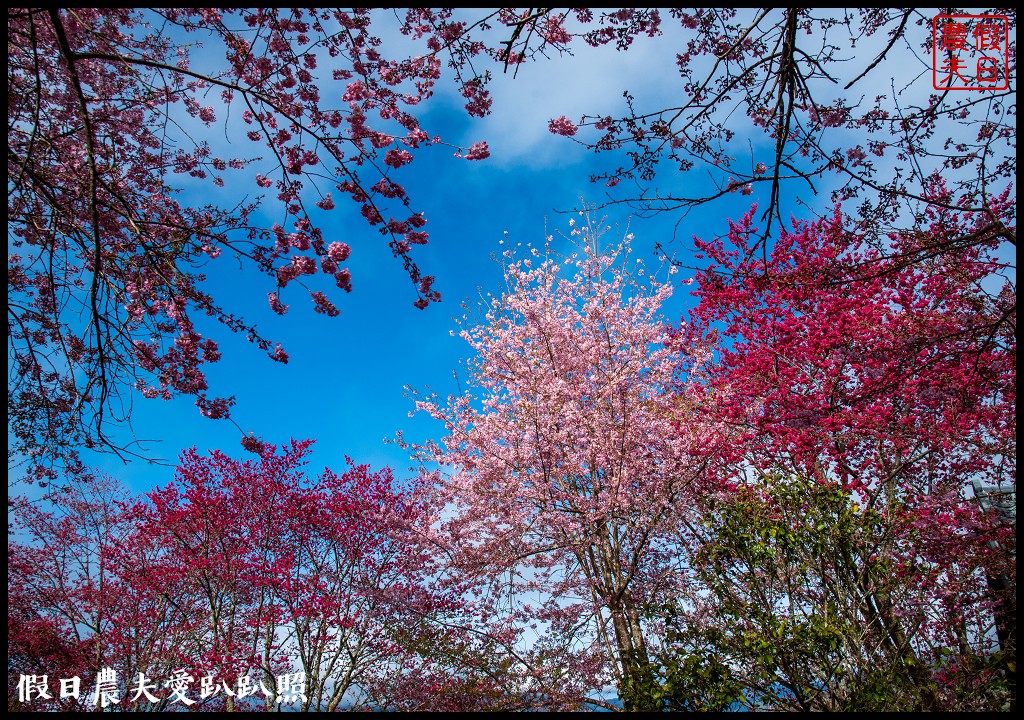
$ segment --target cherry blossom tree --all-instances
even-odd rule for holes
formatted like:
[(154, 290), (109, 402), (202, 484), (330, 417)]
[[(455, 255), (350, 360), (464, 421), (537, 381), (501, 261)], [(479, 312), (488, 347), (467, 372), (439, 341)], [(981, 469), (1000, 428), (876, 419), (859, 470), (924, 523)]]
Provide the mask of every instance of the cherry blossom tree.
[[(93, 477), (53, 493), (47, 505), (14, 497), (11, 510), (14, 538), (9, 547), (10, 556), (8, 582), (9, 610), (9, 696), (14, 697), (11, 687), (21, 675), (48, 676), (51, 699), (33, 698), (27, 706), (43, 708), (89, 709), (89, 697), (101, 669), (110, 667), (126, 683), (142, 672), (151, 677), (167, 677), (176, 665), (189, 662), (190, 656), (182, 650), (190, 598), (160, 598), (149, 593), (153, 554), (132, 541), (142, 519), (130, 495), (113, 478)], [(57, 679), (78, 677), (81, 683), (78, 696), (59, 697)], [(167, 707), (162, 699), (154, 708)], [(24, 702), (11, 706), (24, 709)]]
[[(417, 308), (441, 298), (412, 257), (413, 247), (427, 242), (423, 219), (398, 181), (401, 168), (413, 160), (413, 152), (441, 139), (428, 137), (411, 111), (431, 94), (443, 66), (437, 55), (458, 30), (447, 11), (430, 12), (434, 27), (423, 26), (420, 11), (411, 11), (400, 27), (410, 46), (424, 45), (420, 55), (392, 59), (372, 31), (370, 10), (177, 9), (9, 9), (9, 45), (8, 185), (9, 248), (8, 279), (9, 415), (16, 458), (33, 460), (29, 477), (44, 478), (49, 466), (79, 470), (78, 448), (113, 450), (126, 457), (139, 451), (110, 432), (130, 419), (133, 389), (146, 397), (194, 396), (203, 416), (228, 417), (233, 399), (211, 395), (202, 366), (221, 358), (217, 342), (199, 331), (196, 316), (212, 316), (283, 363), (289, 356), (204, 284), (204, 266), (224, 254), (269, 276), (269, 306), (284, 314), (283, 290), (291, 284), (306, 287), (317, 313), (339, 314), (315, 276), (326, 276), (333, 291), (351, 291), (350, 245), (323, 235), (321, 214), (336, 206), (332, 192), (355, 200), (370, 226), (380, 231), (412, 280)], [(469, 77), (462, 85), (470, 115), (486, 113), (490, 102)], [(264, 227), (256, 217), (269, 192), (282, 211), (282, 222)], [(223, 152), (210, 143), (217, 122), (241, 146)], [(479, 143), (459, 154), (470, 161), (488, 157), (487, 144)], [(223, 194), (232, 176), (252, 185), (246, 193)], [(205, 189), (206, 197), (225, 197), (224, 204), (188, 201)], [(195, 53), (202, 41), (213, 55)]]
[[(701, 536), (704, 580), (716, 601), (694, 600), (693, 627), (711, 629), (735, 651), (756, 634), (769, 653), (731, 662), (749, 668), (744, 681), (762, 694), (786, 689), (785, 702), (801, 707), (853, 707), (859, 702), (930, 708), (999, 707), (1012, 692), (1015, 646), (999, 628), (1014, 600), (1013, 528), (981, 511), (972, 486), (1015, 487), (1015, 289), (998, 254), (1000, 238), (986, 219), (941, 208), (949, 193), (936, 184), (937, 203), (926, 213), (928, 223), (912, 235), (894, 234), (888, 239), (897, 251), (923, 243), (947, 249), (912, 264), (880, 251), (845, 225), (840, 211), (829, 220), (800, 224), (783, 234), (766, 265), (750, 248), (758, 241), (753, 209), (723, 240), (698, 243), (711, 261), (700, 282), (692, 324), (680, 333), (680, 349), (716, 335), (718, 358), (705, 368), (703, 411), (720, 414), (734, 434), (712, 467), (720, 488), (704, 508), (710, 523)], [(1012, 233), (1010, 198), (996, 198), (992, 208)], [(976, 236), (970, 247), (951, 248), (964, 229)], [(984, 579), (1003, 574), (1009, 581), (996, 592)]]
[[(300, 470), (312, 442), (303, 440), (280, 449), (264, 444), (256, 461), (239, 462), (217, 452), (206, 458), (190, 451), (183, 456), (176, 484), (151, 493), (153, 508), (138, 535), (163, 546), (161, 595), (202, 598), (194, 616), (205, 619), (194, 629), (195, 651), (202, 667), (233, 683), (251, 673), (274, 692), (274, 677), (293, 669), (304, 672), (306, 697), (299, 706), (305, 710), (385, 706), (394, 701), (381, 693), (391, 676), (405, 671), (401, 659), (412, 657), (416, 633), (453, 603), (430, 591), (423, 575), (429, 564), (408, 537), (420, 511), (411, 495), (396, 490), (390, 471), (370, 472), (368, 467), (351, 465), (341, 476), (327, 470), (312, 484)], [(267, 704), (279, 701), (273, 692)]]
[[(260, 446), (258, 458), (240, 462), (216, 451), (207, 457), (190, 450), (182, 455), (175, 483), (151, 492), (146, 500), (134, 500), (110, 480), (75, 483), (47, 512), (24, 500), (16, 502), (15, 528), (20, 538), (11, 545), (10, 609), (9, 696), (19, 675), (48, 676), (52, 691), (60, 678), (80, 677), (81, 698), (33, 698), (30, 706), (83, 708), (101, 670), (112, 670), (118, 698), (129, 708), (168, 709), (176, 705), (163, 686), (175, 673), (190, 678), (187, 696), (197, 709), (229, 711), (290, 704), (279, 681), (284, 674), (301, 673), (305, 693), (296, 699), (299, 710), (456, 707), (453, 692), (412, 692), (426, 677), (447, 688), (483, 689), (482, 668), (488, 668), (486, 656), (457, 641), (463, 627), (452, 621), (465, 615), (461, 599), (431, 586), (431, 562), (413, 537), (424, 508), (411, 492), (398, 490), (389, 471), (371, 472), (367, 466), (351, 464), (343, 474), (325, 471), (313, 484), (301, 470), (312, 441)], [(154, 701), (137, 692), (141, 672)], [(203, 678), (212, 680), (200, 695)]]
[(638, 689), (649, 685), (649, 640), (644, 608), (678, 588), (680, 556), (667, 542), (703, 486), (707, 445), (714, 437), (697, 417), (676, 421), (687, 400), (673, 391), (685, 361), (666, 345), (668, 327), (657, 313), (673, 289), (667, 277), (657, 280), (629, 255), (629, 235), (618, 247), (602, 247), (604, 230), (590, 217), (570, 234), (579, 251), (561, 258), (554, 253), (550, 242), (517, 259), (507, 254), (506, 292), (489, 300), (483, 320), (460, 333), (473, 349), (473, 394), (419, 400), (416, 406), (446, 424), (446, 438), (418, 447), (421, 459), (453, 470), (434, 472), (438, 543), (461, 571), (486, 580), (492, 617), (498, 622), (544, 624), (535, 631), (555, 645), (570, 649), (576, 663), (590, 663), (589, 691), (613, 680), (628, 707), (645, 708), (649, 702)]

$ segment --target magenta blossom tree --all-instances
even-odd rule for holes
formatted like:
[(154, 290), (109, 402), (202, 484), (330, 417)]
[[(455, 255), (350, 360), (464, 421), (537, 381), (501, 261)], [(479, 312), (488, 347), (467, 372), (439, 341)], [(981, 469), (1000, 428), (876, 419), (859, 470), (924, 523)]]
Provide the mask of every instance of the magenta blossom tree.
[[(153, 491), (144, 500), (133, 498), (111, 480), (94, 480), (73, 485), (45, 511), (21, 498), (15, 502), (8, 593), (10, 597), (9, 695), (13, 707), (87, 709), (100, 673), (112, 673), (112, 691), (121, 709), (158, 710), (187, 706), (205, 710), (239, 710), (280, 706), (308, 710), (458, 707), (458, 693), (416, 692), (417, 683), (432, 682), (483, 694), (488, 656), (467, 646), (462, 637), (463, 599), (433, 585), (432, 564), (415, 535), (425, 508), (412, 491), (400, 490), (389, 472), (352, 464), (341, 474), (326, 470), (313, 482), (303, 469), (311, 440), (281, 446), (261, 445), (258, 457), (240, 462), (218, 451), (206, 456), (190, 450), (182, 455), (174, 483)], [(51, 692), (19, 699), (16, 685), (22, 676), (45, 677)], [(173, 699), (163, 685), (177, 673), (187, 677), (187, 702)], [(59, 679), (78, 676), (82, 684), (79, 697), (58, 697)], [(302, 693), (281, 684), (281, 677), (300, 675)], [(135, 692), (143, 684), (151, 695)]]
[[(987, 218), (940, 208), (950, 195), (938, 184), (932, 188), (937, 202), (918, 231), (889, 237), (895, 256), (872, 247), (870, 239), (846, 226), (838, 209), (832, 219), (795, 224), (778, 241), (766, 264), (755, 248), (759, 238), (753, 210), (720, 241), (698, 242), (711, 263), (700, 276), (693, 322), (680, 333), (680, 351), (716, 336), (716, 359), (698, 373), (702, 412), (716, 414), (733, 433), (712, 467), (718, 489), (705, 508), (712, 522), (699, 532), (712, 593), (694, 600), (693, 627), (738, 633), (728, 639), (744, 654), (767, 642), (772, 650), (755, 662), (732, 659), (747, 684), (787, 706), (824, 709), (867, 707), (876, 702), (931, 709), (997, 708), (1013, 695), (1015, 657), (1014, 522), (979, 505), (975, 487), (1015, 493), (1015, 290), (998, 252), (1002, 240)], [(899, 251), (924, 244), (944, 250), (909, 264)], [(996, 218), (1012, 232), (1010, 199), (1004, 196), (992, 203)], [(970, 248), (954, 246), (963, 235), (975, 236)], [(810, 638), (822, 645), (806, 655)]]

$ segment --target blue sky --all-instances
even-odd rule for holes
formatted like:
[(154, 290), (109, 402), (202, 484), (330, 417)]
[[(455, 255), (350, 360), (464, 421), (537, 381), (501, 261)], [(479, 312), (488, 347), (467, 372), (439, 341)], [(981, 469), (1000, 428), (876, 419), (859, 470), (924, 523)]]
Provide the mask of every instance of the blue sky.
[[(477, 308), (482, 294), (500, 293), (503, 284), (500, 264), (494, 260), (509, 245), (543, 242), (544, 235), (568, 230), (568, 215), (581, 201), (603, 201), (607, 188), (589, 183), (589, 174), (614, 169), (620, 156), (591, 153), (570, 139), (548, 133), (547, 120), (565, 115), (576, 121), (582, 114), (617, 114), (623, 110), (622, 90), (629, 89), (644, 109), (671, 105), (681, 95), (674, 63), (679, 38), (668, 31), (662, 38), (639, 40), (628, 53), (580, 45), (576, 57), (556, 58), (523, 66), (515, 79), (499, 75), (493, 85), (493, 115), (480, 121), (466, 117), (454, 87), (446, 85), (418, 111), (425, 131), (460, 146), (486, 139), (492, 152), (489, 159), (472, 163), (452, 156), (453, 149), (442, 145), (419, 150), (413, 163), (393, 175), (428, 219), (429, 245), (414, 248), (414, 257), (424, 273), (436, 276), (443, 302), (417, 311), (411, 284), (379, 234), (359, 216), (357, 206), (335, 192), (337, 209), (322, 216), (326, 241), (341, 240), (351, 245), (352, 294), (330, 293), (342, 314), (334, 318), (314, 314), (308, 295), (294, 284), (283, 291), (282, 301), (292, 307), (283, 318), (269, 311), (265, 295), (275, 287), (271, 278), (242, 271), (226, 255), (208, 268), (210, 292), (232, 311), (238, 311), (290, 354), (289, 365), (274, 363), (260, 350), (216, 324), (203, 328), (220, 344), (224, 359), (207, 369), (211, 395), (235, 395), (233, 417), (240, 427), (278, 445), (293, 437), (317, 439), (309, 471), (342, 466), (344, 455), (377, 468), (390, 465), (399, 478), (410, 477), (408, 453), (383, 441), (402, 430), (411, 441), (442, 437), (443, 427), (425, 416), (408, 417), (414, 406), (404, 387), (447, 394), (457, 390), (453, 370), (468, 387), (462, 363), (470, 349), (456, 334), (464, 303)], [(136, 398), (132, 426), (146, 456), (163, 458), (169, 465), (133, 461), (127, 465), (110, 455), (95, 455), (89, 462), (140, 492), (171, 481), (176, 456), (190, 446), (245, 457), (238, 428), (229, 421), (204, 419), (188, 396), (167, 402)], [(660, 241), (685, 260), (693, 233), (706, 238), (726, 232), (726, 218), (737, 217), (768, 190), (763, 184), (749, 197), (731, 196), (695, 211), (677, 225), (678, 214), (636, 219), (621, 205), (603, 211), (608, 224), (633, 233), (635, 254), (654, 264), (653, 247)], [(735, 144), (755, 162), (768, 153), (768, 138), (738, 112), (733, 119), (740, 136)], [(665, 172), (657, 181), (666, 190), (678, 189), (678, 183), (711, 183), (706, 174)], [(680, 286), (667, 309), (668, 320), (676, 320), (689, 304), (689, 288)], [(212, 143), (226, 143), (223, 125), (208, 130)], [(923, 73), (913, 83), (927, 93), (931, 75)], [(243, 139), (232, 147), (247, 153), (254, 146)], [(270, 208), (263, 218), (269, 224), (281, 218)], [(875, 54), (864, 48), (862, 57), (869, 61)]]

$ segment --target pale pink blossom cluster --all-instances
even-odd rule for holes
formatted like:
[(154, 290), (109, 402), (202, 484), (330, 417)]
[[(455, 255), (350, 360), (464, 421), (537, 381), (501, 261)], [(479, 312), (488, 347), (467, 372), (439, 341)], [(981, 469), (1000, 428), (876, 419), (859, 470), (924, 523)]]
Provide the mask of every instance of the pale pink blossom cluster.
[(340, 270), (334, 274), (336, 285), (343, 290), (347, 292), (351, 292), (352, 288), (350, 271), (346, 268)]
[(277, 362), (284, 364), (288, 364), (289, 357), (283, 348), (280, 343), (275, 343), (275, 349), (270, 355), (271, 359)]
[(545, 22), (541, 29), (541, 35), (546, 42), (553, 44), (568, 44), (572, 39), (572, 35), (564, 28), (564, 16), (549, 16)]
[(199, 409), (201, 414), (206, 417), (212, 419), (218, 419), (228, 417), (230, 413), (230, 408), (234, 403), (233, 398), (216, 398), (210, 399), (202, 394), (198, 394), (196, 401), (196, 405)]
[(852, 165), (855, 166), (860, 165), (867, 155), (863, 148), (859, 145), (846, 151), (847, 158), (850, 160)]
[(490, 156), (488, 145), (486, 142), (482, 141), (473, 144), (465, 155), (466, 160), (481, 160)]
[(311, 294), (315, 307), (315, 312), (319, 314), (325, 314), (330, 317), (334, 317), (340, 314), (337, 307), (329, 300), (323, 292), (314, 290)]
[(390, 149), (385, 155), (384, 161), (386, 165), (394, 168), (398, 168), (413, 161), (412, 154), (406, 150)]
[(316, 264), (313, 258), (306, 256), (300, 256), (296, 255), (291, 258), (291, 264), (283, 266), (277, 269), (278, 285), (282, 287), (303, 274), (316, 274)]
[(287, 305), (281, 303), (279, 295), (277, 292), (271, 292), (267, 294), (270, 307), (276, 313), (282, 315), (286, 314), (288, 307)]
[(350, 256), (351, 250), (350, 246), (346, 243), (335, 241), (328, 246), (328, 256), (333, 260), (337, 262), (344, 262)]
[(573, 136), (577, 134), (578, 130), (578, 126), (576, 125), (565, 116), (560, 117), (549, 121), (549, 131), (554, 134), (565, 136)]
[(817, 108), (812, 106), (808, 112), (810, 119), (815, 122), (819, 122), (823, 127), (838, 127), (844, 125), (849, 118), (850, 114), (848, 110), (842, 107), (829, 107)]

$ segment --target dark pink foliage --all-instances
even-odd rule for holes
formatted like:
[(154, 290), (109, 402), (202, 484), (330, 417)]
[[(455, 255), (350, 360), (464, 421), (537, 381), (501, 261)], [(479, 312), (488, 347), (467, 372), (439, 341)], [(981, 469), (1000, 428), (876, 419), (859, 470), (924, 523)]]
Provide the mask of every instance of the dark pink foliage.
[(883, 517), (884, 533), (854, 555), (853, 564), (823, 568), (828, 582), (841, 582), (848, 571), (862, 596), (851, 605), (870, 629), (881, 624), (886, 657), (920, 688), (920, 708), (971, 707), (972, 699), (952, 689), (958, 663), (1003, 649), (1005, 667), (1012, 667), (1015, 648), (1004, 632), (1013, 613), (1015, 526), (1005, 518), (981, 509), (974, 486), (1015, 489), (1015, 291), (996, 252), (1010, 220), (1009, 199), (993, 199), (989, 219), (932, 206), (926, 213), (927, 223), (914, 233), (891, 235), (889, 249), (882, 253), (845, 226), (841, 212), (817, 222), (793, 223), (765, 262), (758, 250), (753, 208), (722, 241), (696, 242), (710, 263), (699, 275), (698, 306), (677, 340), (684, 349), (696, 339), (717, 342), (717, 359), (705, 367), (701, 407), (718, 415), (731, 436), (711, 470), (720, 485), (719, 501), (777, 478), (806, 478), (819, 485), (838, 488), (863, 517)]
[[(207, 457), (190, 450), (183, 455), (174, 483), (149, 493), (148, 500), (134, 503), (113, 483), (83, 483), (82, 494), (55, 500), (56, 513), (41, 512), (26, 502), (17, 503), (17, 524), (29, 543), (12, 542), (9, 585), (12, 672), (49, 675), (51, 683), (78, 674), (89, 689), (101, 667), (114, 668), (123, 683), (133, 682), (140, 671), (162, 682), (182, 668), (198, 681), (209, 674), (233, 689), (245, 676), (271, 690), (244, 702), (220, 691), (204, 701), (203, 708), (213, 709), (277, 703), (275, 676), (303, 671), (306, 697), (297, 707), (331, 709), (346, 706), (388, 707), (410, 704), (408, 698), (392, 696), (431, 653), (431, 642), (442, 645), (447, 631), (435, 621), (458, 610), (459, 601), (430, 589), (430, 563), (410, 533), (422, 525), (422, 510), (411, 494), (397, 489), (390, 473), (351, 464), (342, 475), (326, 470), (314, 483), (302, 471), (310, 440), (282, 447), (261, 443), (257, 458), (241, 462), (216, 451)], [(140, 708), (153, 707), (143, 697)], [(197, 699), (198, 686), (188, 696)]]

